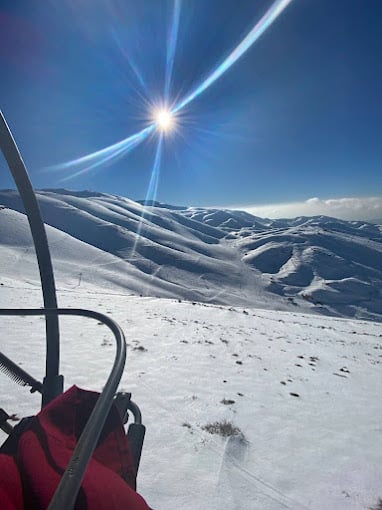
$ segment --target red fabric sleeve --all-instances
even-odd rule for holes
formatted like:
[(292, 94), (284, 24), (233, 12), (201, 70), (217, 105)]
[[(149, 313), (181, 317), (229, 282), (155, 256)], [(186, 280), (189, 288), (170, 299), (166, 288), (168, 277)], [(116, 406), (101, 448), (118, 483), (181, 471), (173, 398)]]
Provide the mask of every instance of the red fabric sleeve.
[(23, 510), (23, 493), (20, 475), (14, 459), (7, 455), (0, 454), (0, 502), (1, 510)]

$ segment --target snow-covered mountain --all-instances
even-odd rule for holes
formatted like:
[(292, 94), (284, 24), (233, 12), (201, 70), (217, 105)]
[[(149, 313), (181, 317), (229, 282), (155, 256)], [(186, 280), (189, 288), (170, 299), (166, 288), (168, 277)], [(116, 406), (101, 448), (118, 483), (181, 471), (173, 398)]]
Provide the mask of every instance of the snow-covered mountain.
[(242, 211), (207, 210), (190, 208), (184, 212), (189, 217), (224, 230), (229, 234), (225, 237), (231, 239), (242, 254), (242, 260), (268, 277), (268, 290), (294, 300), (296, 296), (300, 296), (316, 305), (316, 307), (335, 311), (345, 316), (353, 316), (356, 308), (362, 307), (373, 314), (382, 314), (382, 228), (376, 225), (359, 221), (345, 221), (323, 216), (311, 217), (299, 217), (291, 220), (285, 219), (271, 220), (254, 217)]
[[(317, 217), (274, 221), (253, 217), (243, 212), (174, 207), (157, 204), (145, 209), (141, 204), (119, 197), (85, 192), (75, 193), (62, 190), (38, 193), (52, 250), (61, 306), (86, 308), (106, 313), (119, 323), (126, 334), (128, 354), (120, 389), (132, 392), (134, 400), (140, 405), (147, 430), (137, 487), (153, 508), (193, 510), (197, 508), (255, 510), (364, 510), (376, 506), (381, 494), (382, 458), (380, 443), (382, 360), (380, 292), (381, 231), (373, 225)], [(30, 230), (15, 192), (0, 192), (0, 228), (0, 307), (41, 307), (43, 303)], [(73, 384), (99, 392), (104, 385), (114, 356), (112, 336), (100, 323), (82, 318), (61, 318), (61, 373), (65, 376), (65, 389)], [(0, 323), (1, 350), (39, 380), (44, 376), (44, 319), (2, 317)], [(1, 374), (1, 406), (17, 420), (39, 410), (40, 399)], [(324, 317), (318, 312), (378, 319), (363, 321), (352, 318)], [(375, 292), (361, 297), (356, 281)], [(328, 303), (317, 304), (319, 288)], [(334, 282), (351, 282), (336, 288)], [(141, 233), (133, 254), (137, 231)]]
[[(106, 287), (148, 296), (168, 297), (232, 305), (253, 306), (283, 310), (298, 309), (308, 312), (382, 320), (382, 227), (362, 222), (352, 222), (323, 217), (270, 220), (256, 217), (242, 211), (172, 206), (167, 204), (153, 203), (149, 206), (121, 197), (88, 191), (46, 190), (37, 194), (44, 219), (52, 228), (48, 228), (58, 279), (58, 286), (62, 288), (91, 284), (96, 277), (103, 280)], [(34, 262), (31, 240), (17, 192), (0, 190), (0, 203), (8, 208), (0, 211), (0, 249), (4, 252), (9, 244), (15, 245), (33, 270)], [(7, 268), (1, 273), (7, 277)], [(39, 283), (36, 270), (33, 275)], [(6, 260), (6, 252), (1, 260)]]

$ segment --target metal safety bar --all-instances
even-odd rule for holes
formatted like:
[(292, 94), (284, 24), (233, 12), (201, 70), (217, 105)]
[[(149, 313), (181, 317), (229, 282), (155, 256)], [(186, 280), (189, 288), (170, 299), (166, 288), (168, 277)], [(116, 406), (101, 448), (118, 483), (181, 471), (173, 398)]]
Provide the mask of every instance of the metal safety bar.
[(69, 510), (73, 508), (86, 471), (87, 466), (94, 451), (113, 402), (116, 391), (123, 373), (126, 359), (126, 344), (123, 331), (117, 323), (106, 315), (94, 311), (79, 309), (56, 308), (58, 309), (0, 309), (0, 316), (16, 316), (20, 315), (31, 316), (38, 316), (45, 315), (46, 317), (62, 315), (81, 316), (92, 318), (108, 326), (115, 338), (116, 344), (116, 353), (111, 372), (79, 439), (72, 456), (47, 510)]

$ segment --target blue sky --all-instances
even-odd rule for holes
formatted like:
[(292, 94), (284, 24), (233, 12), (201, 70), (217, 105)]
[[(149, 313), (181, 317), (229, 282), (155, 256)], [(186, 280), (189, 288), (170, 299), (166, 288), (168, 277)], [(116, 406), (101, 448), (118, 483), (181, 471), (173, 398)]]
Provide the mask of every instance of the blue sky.
[[(381, 0), (292, 0), (249, 50), (209, 87), (179, 112), (176, 132), (165, 133), (160, 162), (156, 156), (159, 133), (155, 132), (123, 157), (74, 176), (79, 167), (45, 168), (73, 160), (107, 147), (138, 132), (151, 123), (151, 106), (163, 100), (170, 47), (175, 51), (169, 97), (172, 104), (178, 104), (202, 83), (243, 39), (272, 4), (269, 0), (167, 0), (49, 0), (42, 2), (0, 0), (0, 104), (15, 135), (36, 187), (64, 187), (72, 189), (91, 189), (140, 199), (145, 198), (149, 187), (159, 201), (177, 204), (212, 206), (267, 206), (271, 204), (301, 204), (301, 214), (305, 204), (325, 205), (345, 198), (360, 201), (366, 210), (373, 203), (375, 217), (382, 217), (382, 126), (382, 40), (380, 34)], [(169, 43), (175, 4), (180, 8), (176, 45)], [(12, 187), (11, 179), (2, 174), (2, 187)], [(157, 173), (153, 183), (152, 174), (155, 159)]]

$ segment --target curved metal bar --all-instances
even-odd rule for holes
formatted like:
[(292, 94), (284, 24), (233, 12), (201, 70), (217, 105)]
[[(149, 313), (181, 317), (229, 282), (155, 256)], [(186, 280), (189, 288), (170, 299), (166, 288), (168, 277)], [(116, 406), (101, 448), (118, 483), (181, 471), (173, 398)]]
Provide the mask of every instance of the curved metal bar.
[[(7, 162), (23, 202), (28, 219), (34, 243), (39, 269), (45, 308), (57, 308), (57, 302), (54, 275), (46, 233), (37, 200), (27, 170), (12, 134), (1, 111), (0, 112), (0, 147)], [(63, 391), (63, 379), (59, 374), (59, 326), (57, 314), (51, 314), (46, 317), (46, 371), (42, 401), (42, 405), (46, 405)]]
[(128, 408), (132, 413), (134, 417), (134, 422), (137, 424), (142, 424), (142, 417), (140, 409), (138, 405), (134, 402), (130, 400), (128, 407)]
[[(123, 331), (117, 323), (108, 317), (98, 312), (80, 309), (56, 308), (58, 309), (22, 309), (23, 315), (36, 316), (72, 315), (89, 317), (97, 320), (108, 326), (114, 335), (116, 342), (116, 354), (111, 372), (81, 435), (68, 465), (48, 508), (48, 510), (69, 510), (73, 508), (88, 464), (95, 448), (107, 417), (112, 405), (114, 397), (124, 369), (126, 357), (126, 345)], [(7, 315), (15, 316), (20, 314), (20, 309), (0, 309), (0, 316)]]

